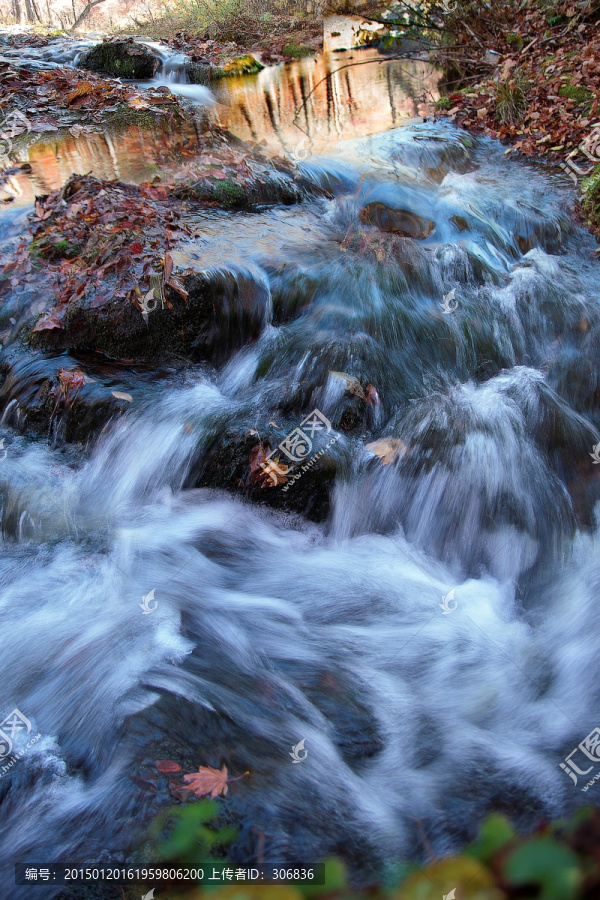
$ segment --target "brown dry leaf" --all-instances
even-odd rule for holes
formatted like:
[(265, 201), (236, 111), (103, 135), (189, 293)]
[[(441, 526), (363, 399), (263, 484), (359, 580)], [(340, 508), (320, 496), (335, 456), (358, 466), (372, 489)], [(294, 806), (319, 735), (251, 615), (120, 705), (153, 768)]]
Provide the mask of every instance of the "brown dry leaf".
[(357, 378), (342, 372), (330, 370), (329, 374), (341, 379), (345, 382), (347, 391), (357, 396), (366, 401), (367, 398)]
[(159, 772), (163, 773), (170, 773), (177, 772), (181, 771), (181, 766), (178, 764), (170, 760), (156, 760), (155, 765)]
[(228, 791), (228, 772), (227, 768), (224, 764), (221, 770), (210, 767), (199, 766), (198, 772), (188, 774), (183, 776), (184, 780), (189, 787), (185, 787), (182, 789), (192, 793), (197, 797), (201, 797), (210, 794), (211, 798), (215, 798), (220, 795), (225, 796)]
[(128, 106), (133, 109), (142, 110), (149, 109), (149, 104), (143, 100), (139, 98), (134, 98), (128, 102)]
[(406, 445), (402, 440), (395, 438), (383, 438), (366, 445), (366, 449), (380, 459), (382, 465), (387, 465), (404, 455), (406, 451)]
[(249, 456), (250, 476), (250, 483), (255, 484), (260, 483), (261, 488), (272, 487), (286, 483), (288, 480), (285, 473), (289, 470), (289, 466), (280, 462), (280, 457), (273, 457), (271, 461), (267, 459), (267, 449), (261, 440), (250, 452)]
[(177, 276), (171, 274), (169, 278), (165, 280), (165, 283), (178, 293), (186, 301), (189, 295), (189, 294), (183, 284)]
[(67, 103), (70, 104), (81, 97), (83, 97), (95, 91), (95, 87), (88, 81), (82, 81), (78, 86), (67, 98)]
[(173, 260), (170, 254), (166, 251), (164, 261), (164, 278), (167, 283), (172, 275), (174, 265)]
[(85, 376), (80, 370), (72, 370), (60, 369), (58, 372), (58, 379), (61, 393), (66, 397), (69, 393), (71, 389), (75, 389), (77, 393), (82, 388), (85, 383)]

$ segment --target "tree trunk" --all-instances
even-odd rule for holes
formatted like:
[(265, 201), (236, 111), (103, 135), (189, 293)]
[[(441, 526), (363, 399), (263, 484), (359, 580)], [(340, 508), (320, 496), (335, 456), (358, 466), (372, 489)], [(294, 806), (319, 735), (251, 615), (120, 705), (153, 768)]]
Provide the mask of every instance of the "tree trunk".
[(33, 24), (37, 18), (40, 22), (41, 21), (33, 0), (25, 0), (25, 5), (26, 17), (28, 24)]
[(78, 28), (85, 19), (86, 19), (92, 8), (107, 0), (91, 0), (91, 2), (87, 2), (86, 6), (78, 17), (77, 17), (70, 30), (72, 31)]
[(25, 17), (23, 8), (21, 4), (21, 0), (11, 0), (11, 8), (12, 16), (16, 24), (23, 25), (25, 24)]

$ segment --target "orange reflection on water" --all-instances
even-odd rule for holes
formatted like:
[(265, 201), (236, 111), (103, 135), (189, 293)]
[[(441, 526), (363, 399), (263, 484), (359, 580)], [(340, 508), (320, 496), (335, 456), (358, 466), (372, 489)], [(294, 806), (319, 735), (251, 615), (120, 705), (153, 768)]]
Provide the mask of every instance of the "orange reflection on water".
[(326, 54), (266, 69), (251, 78), (229, 78), (219, 86), (217, 97), (224, 106), (219, 107), (219, 120), (240, 137), (257, 141), (263, 140), (279, 152), (294, 153), (299, 141), (304, 141), (298, 155), (307, 150), (318, 153), (329, 152), (338, 141), (386, 131), (417, 117), (431, 114), (438, 92), (439, 72), (423, 61), (411, 59), (393, 60), (378, 54), (375, 49), (332, 54)]
[[(240, 138), (266, 143), (272, 150), (302, 159), (313, 153), (330, 153), (339, 141), (387, 131), (417, 117), (432, 114), (440, 74), (427, 63), (417, 60), (391, 60), (378, 54), (375, 49), (322, 55), (288, 64), (268, 67), (256, 76), (224, 78), (216, 91), (219, 104), (214, 112), (202, 111), (202, 115), (211, 115)], [(97, 131), (74, 134), (68, 131), (41, 137), (27, 150), (31, 173), (19, 172), (3, 183), (0, 199), (12, 198), (19, 205), (31, 204), (35, 197), (59, 188), (74, 174), (90, 173), (104, 179), (138, 183), (168, 174), (198, 153), (198, 136), (192, 117), (185, 123), (169, 123), (161, 116), (153, 122), (119, 127), (97, 125)]]

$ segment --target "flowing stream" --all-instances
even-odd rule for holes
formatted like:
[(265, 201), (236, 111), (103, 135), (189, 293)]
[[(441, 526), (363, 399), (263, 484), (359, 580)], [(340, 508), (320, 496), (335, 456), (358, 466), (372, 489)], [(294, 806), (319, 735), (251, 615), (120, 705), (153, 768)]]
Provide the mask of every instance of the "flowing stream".
[[(14, 861), (125, 862), (168, 797), (152, 783), (155, 759), (177, 759), (188, 772), (200, 765), (227, 765), (233, 775), (249, 771), (224, 800), (238, 829), (232, 860), (308, 864), (340, 854), (358, 879), (390, 860), (451, 853), (472, 838), (486, 813), (501, 810), (524, 829), (567, 812), (589, 799), (559, 765), (600, 722), (600, 564), (595, 506), (600, 490), (593, 449), (599, 441), (600, 268), (592, 239), (570, 219), (568, 179), (543, 167), (509, 160), (498, 143), (474, 139), (446, 123), (415, 119), (435, 74), (414, 62), (412, 95), (393, 63), (348, 67), (315, 101), (296, 111), (329, 62), (321, 57), (228, 85), (218, 99), (221, 120), (243, 138), (254, 136), (290, 153), (307, 136), (296, 156), (304, 174), (333, 191), (333, 198), (252, 213), (203, 212), (187, 251), (204, 265), (244, 275), (265, 297), (260, 336), (213, 370), (201, 365), (165, 385), (148, 379), (130, 410), (80, 450), (20, 433), (13, 403), (4, 410), (0, 489), (2, 524), (0, 619), (3, 656), (0, 717), (17, 708), (41, 737), (0, 778), (0, 857), (10, 886)], [(231, 428), (259, 431), (271, 419), (287, 434), (314, 408), (325, 417), (337, 441), (323, 456), (335, 473), (326, 484), (310, 469), (287, 488), (323, 511), (308, 517), (220, 491), (212, 475), (231, 454)], [(360, 228), (359, 210), (405, 209), (436, 225), (420, 241)], [(61, 166), (20, 176), (21, 215), (44, 177), (49, 190), (70, 174), (87, 143), (70, 137), (50, 150)], [(97, 137), (94, 160), (110, 160), (122, 178), (138, 166), (128, 131)], [(151, 129), (138, 140), (168, 170), (168, 143)], [(26, 900), (30, 889), (7, 887), (2, 896)], [(290, 750), (303, 740), (308, 755), (294, 765)], [(157, 607), (147, 615), (139, 606), (151, 591)], [(36, 887), (36, 897), (56, 897), (58, 889)], [(13, 754), (31, 738), (17, 731)], [(23, 227), (12, 212), (3, 229)], [(31, 160), (44, 159), (39, 143), (31, 148)], [(194, 135), (171, 137), (175, 149)], [(339, 121), (349, 95), (351, 117)]]

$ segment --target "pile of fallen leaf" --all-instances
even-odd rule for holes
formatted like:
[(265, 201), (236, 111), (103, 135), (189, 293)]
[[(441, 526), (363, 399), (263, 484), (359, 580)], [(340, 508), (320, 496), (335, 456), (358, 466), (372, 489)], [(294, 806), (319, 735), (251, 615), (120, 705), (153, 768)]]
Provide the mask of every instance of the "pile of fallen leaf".
[(210, 66), (220, 67), (235, 58), (243, 55), (247, 52), (246, 48), (234, 42), (222, 42), (218, 40), (214, 40), (202, 35), (181, 31), (176, 34), (169, 42), (171, 46), (190, 57), (193, 62)]
[(162, 273), (168, 264), (168, 251), (175, 234), (187, 233), (186, 227), (179, 220), (180, 212), (170, 204), (167, 189), (159, 184), (130, 185), (117, 182), (104, 182), (91, 176), (73, 176), (62, 189), (37, 199), (30, 227), (30, 239), (22, 241), (8, 260), (3, 260), (1, 291), (32, 290), (37, 287), (58, 302), (53, 310), (37, 322), (36, 330), (59, 328), (73, 298), (88, 298), (95, 307), (114, 298), (134, 302), (141, 311), (142, 288), (149, 290), (153, 274)]
[(176, 111), (181, 112), (178, 101), (166, 87), (151, 88), (142, 90), (113, 78), (103, 77), (76, 69), (62, 68), (40, 71), (2, 61), (0, 65), (0, 112), (6, 120), (15, 111), (27, 117), (29, 124), (21, 126), (21, 131), (45, 132), (55, 130), (62, 125), (72, 121), (83, 123), (101, 122), (104, 114), (116, 110), (124, 105), (136, 110), (148, 110), (154, 115), (173, 117)]
[(73, 299), (98, 308), (114, 299), (133, 303), (143, 314), (148, 297), (153, 309), (157, 298), (169, 308), (163, 286), (168, 285), (186, 299), (187, 293), (173, 272), (169, 253), (175, 242), (193, 234), (183, 215), (190, 205), (209, 207), (222, 206), (222, 201), (210, 199), (219, 185), (250, 191), (269, 178), (270, 172), (293, 176), (293, 166), (284, 159), (267, 159), (260, 148), (234, 140), (219, 128), (213, 128), (200, 138), (194, 162), (184, 163), (172, 182), (132, 184), (105, 181), (91, 176), (73, 176), (62, 188), (36, 200), (27, 235), (0, 260), (0, 294), (41, 291), (55, 302), (54, 308), (37, 322), (35, 331), (60, 328)]
[[(592, 3), (562, 2), (551, 6), (540, 2), (521, 4), (510, 0), (510, 27), (473, 34), (473, 21), (461, 19), (461, 2), (454, 14), (453, 25), (469, 49), (464, 53), (482, 62), (490, 51), (500, 54), (496, 68), (467, 88), (449, 95), (449, 110), (439, 110), (439, 115), (447, 115), (465, 128), (496, 138), (510, 140), (514, 148), (527, 155), (544, 155), (558, 164), (588, 136), (596, 114), (600, 81), (600, 32)], [(499, 88), (506, 84), (521, 94), (521, 108), (511, 121), (504, 121), (498, 95)], [(566, 93), (578, 94), (570, 99)]]
[(44, 47), (63, 37), (62, 33), (49, 35), (31, 32), (26, 33), (20, 33), (0, 36), (0, 47), (9, 47), (13, 49), (19, 49), (25, 47), (33, 47), (37, 48)]

